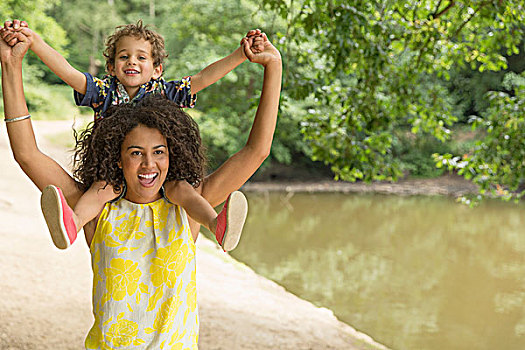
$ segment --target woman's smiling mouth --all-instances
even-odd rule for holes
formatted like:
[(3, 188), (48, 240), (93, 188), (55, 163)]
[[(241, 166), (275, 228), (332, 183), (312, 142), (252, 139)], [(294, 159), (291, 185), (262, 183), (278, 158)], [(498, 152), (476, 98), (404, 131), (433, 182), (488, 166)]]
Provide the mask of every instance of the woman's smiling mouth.
[(158, 176), (158, 173), (150, 173), (146, 174), (139, 174), (138, 177), (139, 182), (142, 186), (147, 187), (152, 187), (154, 184)]

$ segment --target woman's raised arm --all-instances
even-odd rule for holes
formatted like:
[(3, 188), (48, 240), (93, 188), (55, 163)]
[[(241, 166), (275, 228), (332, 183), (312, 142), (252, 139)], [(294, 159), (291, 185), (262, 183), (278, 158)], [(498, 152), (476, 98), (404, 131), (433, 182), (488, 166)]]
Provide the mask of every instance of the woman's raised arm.
[(208, 200), (213, 207), (224, 201), (230, 193), (240, 188), (255, 172), (270, 153), (277, 117), (281, 87), (282, 65), (280, 53), (268, 40), (264, 34), (264, 52), (255, 54), (250, 50), (249, 45), (245, 42), (245, 52), (250, 61), (264, 65), (264, 78), (261, 96), (257, 111), (247, 143), (243, 148), (232, 156), (214, 172), (205, 178), (201, 187), (202, 191), (202, 196)]
[(61, 188), (70, 205), (74, 205), (81, 195), (80, 191), (77, 187), (73, 178), (55, 161), (40, 151), (37, 146), (30, 118), (21, 118), (29, 114), (23, 89), (22, 74), (22, 61), (31, 43), (27, 37), (19, 32), (18, 43), (11, 47), (0, 39), (0, 56), (2, 75), (2, 87), (5, 117), (7, 129), (12, 151), (15, 159), (25, 173), (40, 190), (48, 185), (52, 184)]

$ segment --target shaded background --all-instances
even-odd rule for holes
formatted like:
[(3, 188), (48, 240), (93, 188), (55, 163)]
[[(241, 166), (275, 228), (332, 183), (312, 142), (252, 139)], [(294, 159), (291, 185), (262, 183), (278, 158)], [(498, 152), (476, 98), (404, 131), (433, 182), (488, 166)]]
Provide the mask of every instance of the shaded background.
[[(165, 67), (165, 77), (175, 79), (192, 74), (233, 51), (241, 38), (251, 28), (262, 28), (281, 51), (285, 68), (279, 123), (271, 155), (258, 179), (296, 179), (332, 177), (350, 181), (395, 179), (401, 176), (434, 177), (444, 172), (436, 164), (448, 166), (476, 182), (486, 191), (493, 191), (496, 183), (514, 191), (520, 186), (523, 173), (521, 146), (524, 142), (522, 113), (525, 60), (524, 47), (524, 1), (432, 1), (266, 0), (259, 2), (249, 0), (191, 1), (167, 0), (7, 0), (0, 3), (0, 19), (23, 18), (78, 69), (100, 75), (104, 74), (103, 50), (105, 37), (119, 25), (142, 19), (165, 37), (169, 59)], [(241, 146), (252, 120), (262, 81), (262, 67), (246, 63), (199, 95), (197, 108), (191, 112), (198, 121), (208, 148), (212, 168)], [(32, 113), (41, 118), (70, 118), (74, 112), (71, 93), (34, 55), (30, 55), (25, 66), (28, 99)]]

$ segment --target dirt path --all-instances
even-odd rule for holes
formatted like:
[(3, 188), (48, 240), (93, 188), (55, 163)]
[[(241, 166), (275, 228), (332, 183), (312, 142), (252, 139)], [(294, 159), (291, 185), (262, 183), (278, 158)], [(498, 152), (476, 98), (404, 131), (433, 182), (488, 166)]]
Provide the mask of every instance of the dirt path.
[[(91, 273), (89, 252), (84, 242), (77, 242), (72, 248), (61, 252), (52, 245), (39, 208), (39, 192), (21, 171), (12, 158), (8, 145), (5, 127), (0, 127), (0, 161), (2, 165), (2, 179), (0, 183), (0, 244), (0, 349), (83, 349), (83, 340), (93, 321), (91, 310)], [(256, 274), (246, 266), (235, 261), (217, 248), (215, 244), (202, 237), (198, 240), (198, 251), (197, 255), (198, 301), (200, 312), (200, 349), (386, 349), (370, 338), (336, 319), (330, 311), (313, 305), (292, 295), (276, 284)], [(37, 135), (70, 129), (71, 122), (36, 122)], [(45, 151), (63, 164), (67, 164), (68, 155), (41, 139), (40, 144)]]

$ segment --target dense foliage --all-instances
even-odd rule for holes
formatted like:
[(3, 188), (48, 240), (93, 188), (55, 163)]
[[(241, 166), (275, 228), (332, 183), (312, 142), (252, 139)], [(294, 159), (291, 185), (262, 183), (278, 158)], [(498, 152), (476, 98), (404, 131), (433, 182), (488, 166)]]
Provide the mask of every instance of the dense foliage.
[[(524, 31), (525, 1), (480, 0), (474, 1), (432, 0), (414, 1), (300, 0), (264, 0), (263, 4), (250, 0), (193, 1), (135, 0), (53, 0), (8, 0), (0, 4), (2, 18), (23, 18), (50, 43), (67, 57), (75, 67), (100, 75), (104, 73), (102, 51), (105, 36), (117, 25), (142, 19), (151, 24), (165, 37), (170, 55), (165, 71), (166, 78), (177, 78), (195, 73), (210, 63), (232, 52), (245, 32), (256, 27), (263, 29), (282, 51), (285, 68), (280, 118), (271, 158), (276, 163), (313, 165), (312, 161), (320, 161), (330, 167), (336, 178), (350, 181), (395, 179), (404, 174), (426, 176), (439, 174), (436, 164), (454, 170), (482, 185), (483, 191), (514, 191), (520, 187), (525, 172), (522, 159), (525, 150), (525, 136), (523, 132), (523, 72), (525, 68)], [(227, 154), (240, 147), (249, 128), (260, 89), (262, 74), (260, 67), (245, 63), (223, 79), (199, 94), (198, 109), (192, 113), (200, 125), (213, 162), (221, 162)], [(33, 55), (26, 66), (26, 76), (32, 82), (28, 99), (34, 108), (46, 108), (41, 100), (47, 84), (60, 83)], [(456, 132), (465, 130), (469, 122), (473, 128), (478, 143), (470, 148), (472, 142), (458, 146)]]
[[(288, 46), (286, 52), (294, 52), (294, 62), (291, 77), (301, 82), (290, 88), (294, 97), (301, 98), (312, 95), (316, 98), (303, 125), (303, 132), (312, 145), (314, 157), (330, 164), (337, 175), (346, 180), (396, 178), (400, 172), (399, 159), (392, 153), (396, 129), (409, 127), (413, 133), (427, 133), (441, 140), (448, 140), (451, 126), (463, 117), (456, 108), (462, 96), (449, 88), (451, 75), (455, 72), (473, 70), (480, 72), (508, 70), (507, 57), (518, 53), (523, 45), (523, 18), (525, 10), (523, 1), (429, 1), (265, 0), (269, 7), (279, 12), (288, 23), (287, 34), (282, 34)], [(310, 44), (307, 50), (292, 50), (306, 42)], [(302, 70), (313, 67), (306, 77)]]

